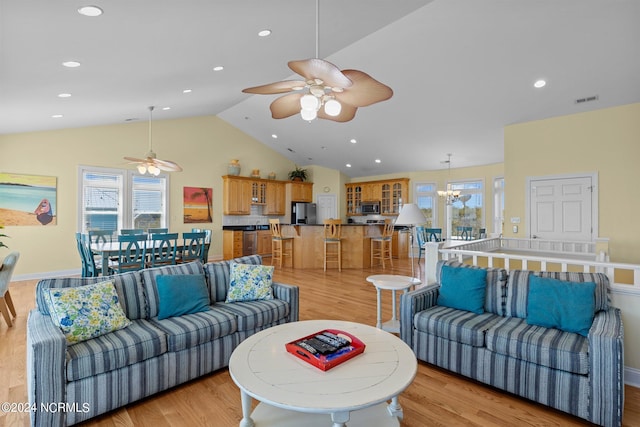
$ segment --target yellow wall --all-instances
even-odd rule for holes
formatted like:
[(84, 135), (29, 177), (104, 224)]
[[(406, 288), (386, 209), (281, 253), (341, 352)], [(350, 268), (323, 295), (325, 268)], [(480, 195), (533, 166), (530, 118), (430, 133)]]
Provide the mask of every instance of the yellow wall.
[[(520, 217), (522, 231), (528, 227), (525, 198), (527, 177), (576, 173), (598, 173), (599, 189), (599, 224), (598, 237), (609, 237), (611, 261), (640, 264), (640, 223), (637, 219), (637, 214), (640, 210), (640, 200), (638, 186), (640, 182), (640, 169), (637, 164), (640, 157), (640, 103), (509, 126), (505, 127), (505, 221), (512, 217)], [(505, 236), (511, 232), (510, 227), (506, 227)]]
[[(20, 226), (6, 227), (2, 232), (12, 237), (5, 240), (11, 249), (21, 252), (21, 258), (16, 268), (15, 275), (33, 275), (64, 271), (79, 270), (80, 262), (75, 245), (74, 234), (77, 230), (78, 165), (86, 165), (116, 168), (129, 168), (122, 156), (143, 157), (148, 148), (148, 122), (132, 123), (0, 136), (0, 172), (57, 176), (57, 226)], [(294, 165), (291, 161), (215, 116), (207, 116), (184, 119), (153, 121), (153, 147), (159, 158), (172, 160), (183, 166), (184, 172), (170, 174), (170, 228), (174, 231), (188, 231), (193, 226), (213, 229), (211, 257), (221, 257), (222, 253), (222, 175), (227, 174), (227, 165), (231, 159), (239, 159), (242, 167), (241, 175), (248, 176), (252, 169), (260, 169), (263, 177), (273, 170), (279, 179), (284, 179)], [(213, 188), (214, 219), (212, 224), (183, 224), (182, 189), (186, 186)], [(0, 249), (0, 257), (8, 253), (7, 249)]]

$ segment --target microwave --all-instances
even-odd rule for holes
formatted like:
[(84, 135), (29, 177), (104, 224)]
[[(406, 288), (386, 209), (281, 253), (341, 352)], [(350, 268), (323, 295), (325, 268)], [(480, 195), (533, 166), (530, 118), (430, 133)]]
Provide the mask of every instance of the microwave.
[(380, 202), (378, 201), (365, 201), (361, 202), (361, 213), (366, 215), (371, 214), (380, 214)]

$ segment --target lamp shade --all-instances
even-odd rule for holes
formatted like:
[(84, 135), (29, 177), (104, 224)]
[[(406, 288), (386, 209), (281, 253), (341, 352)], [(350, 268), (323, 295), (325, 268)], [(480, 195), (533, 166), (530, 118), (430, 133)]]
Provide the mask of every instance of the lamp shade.
[(427, 221), (425, 216), (418, 206), (414, 203), (410, 203), (403, 205), (397, 218), (395, 225), (415, 225), (424, 223)]

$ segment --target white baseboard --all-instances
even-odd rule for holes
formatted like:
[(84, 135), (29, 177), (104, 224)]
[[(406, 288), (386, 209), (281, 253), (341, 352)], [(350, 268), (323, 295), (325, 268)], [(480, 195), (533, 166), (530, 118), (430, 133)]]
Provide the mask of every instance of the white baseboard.
[(628, 367), (625, 367), (624, 370), (625, 380), (625, 384), (635, 387), (640, 388), (640, 369)]
[(62, 270), (46, 272), (33, 273), (18, 275), (12, 275), (11, 281), (36, 280), (57, 277), (81, 276), (81, 269), (70, 269), (68, 270)]

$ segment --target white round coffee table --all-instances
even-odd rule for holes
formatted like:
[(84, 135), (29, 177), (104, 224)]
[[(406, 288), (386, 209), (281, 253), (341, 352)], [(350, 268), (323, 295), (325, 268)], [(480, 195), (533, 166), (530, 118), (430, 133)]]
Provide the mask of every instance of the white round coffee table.
[[(246, 339), (233, 351), (229, 364), (230, 375), (241, 391), (243, 417), (239, 427), (266, 426), (306, 426), (329, 426), (329, 414), (334, 427), (344, 427), (348, 421), (353, 426), (399, 426), (398, 418), (402, 418), (403, 413), (397, 396), (410, 385), (417, 373), (417, 360), (412, 350), (398, 337), (371, 326), (350, 322), (326, 320), (314, 320), (289, 323), (269, 328)], [(365, 343), (366, 349), (363, 353), (327, 371), (323, 371), (285, 351), (285, 344), (325, 329), (337, 329), (351, 333)], [(261, 402), (251, 414), (252, 397)]]
[[(396, 333), (400, 333), (400, 322), (397, 318), (396, 311), (396, 291), (402, 291), (407, 292), (411, 286), (416, 286), (422, 284), (419, 279), (407, 276), (395, 275), (386, 275), (373, 275), (366, 278), (367, 281), (372, 283), (376, 287), (377, 295), (377, 327), (389, 332)], [(381, 296), (381, 290), (391, 290), (392, 294), (392, 319), (386, 322), (382, 323)]]

